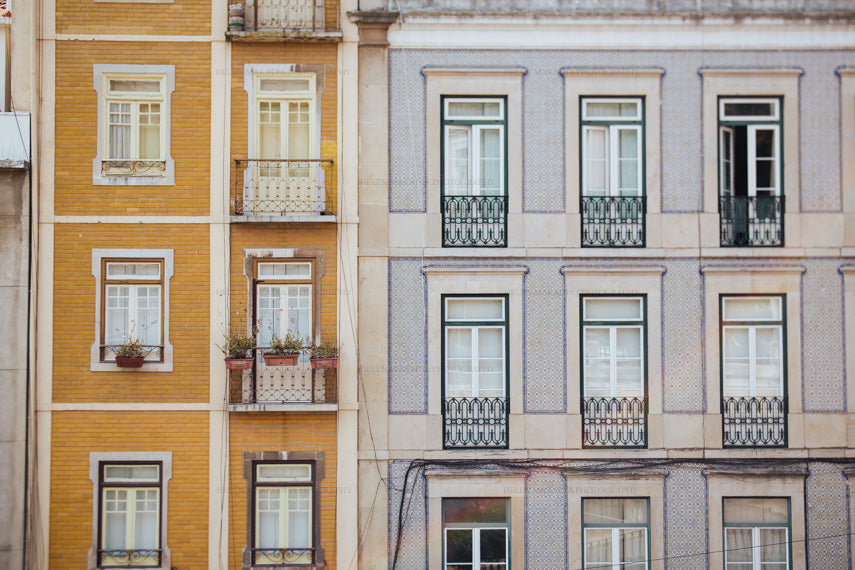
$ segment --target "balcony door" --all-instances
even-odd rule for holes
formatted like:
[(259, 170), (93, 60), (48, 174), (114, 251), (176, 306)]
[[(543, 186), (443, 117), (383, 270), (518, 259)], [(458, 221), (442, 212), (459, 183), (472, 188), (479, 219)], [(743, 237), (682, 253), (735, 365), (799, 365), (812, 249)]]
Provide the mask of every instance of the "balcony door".
[(318, 163), (311, 161), (313, 149), (317, 148), (317, 126), (315, 102), (315, 74), (263, 74), (256, 79), (255, 118), (257, 128), (256, 153), (254, 168), (247, 169), (251, 177), (252, 198), (255, 213), (314, 213), (323, 208), (323, 184)]

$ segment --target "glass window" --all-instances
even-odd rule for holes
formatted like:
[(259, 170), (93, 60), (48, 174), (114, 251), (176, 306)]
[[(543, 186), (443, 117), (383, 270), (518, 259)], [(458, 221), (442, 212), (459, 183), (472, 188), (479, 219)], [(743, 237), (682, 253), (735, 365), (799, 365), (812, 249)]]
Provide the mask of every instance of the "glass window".
[(643, 196), (643, 167), (642, 150), (643, 102), (641, 98), (625, 99), (583, 98), (581, 102), (582, 108), (582, 196)]
[(725, 545), (725, 570), (789, 570), (790, 512), (790, 498), (723, 498), (724, 541)]
[(270, 462), (254, 462), (252, 489), (253, 531), (252, 565), (263, 565), (313, 564), (315, 560), (315, 486), (314, 463)]
[(610, 570), (644, 570), (648, 569), (649, 529), (649, 499), (645, 498), (615, 499), (582, 499), (585, 569)]
[(160, 541), (162, 467), (160, 463), (131, 463), (113, 464), (101, 462), (99, 466), (100, 491), (99, 502), (100, 524), (98, 562), (99, 567), (136, 567), (159, 566), (162, 552)]
[(510, 504), (507, 498), (447, 498), (442, 501), (443, 516), (444, 566), (445, 570), (503, 570), (509, 567), (509, 548), (508, 544)]
[(443, 140), (445, 151), (443, 160), (444, 172), (443, 195), (448, 196), (505, 196), (505, 170), (506, 126), (505, 99), (451, 98), (446, 96), (443, 100)]
[(150, 360), (160, 360), (162, 351), (163, 319), (163, 259), (102, 259), (103, 288), (102, 341), (102, 360), (113, 360), (116, 349), (122, 344), (138, 341), (144, 345), (148, 351), (146, 358)]
[(728, 398), (784, 398), (784, 343), (783, 296), (760, 297), (742, 296), (722, 297), (722, 357), (723, 397)]
[(137, 76), (125, 74), (106, 74), (105, 106), (106, 136), (102, 153), (102, 173), (109, 175), (162, 175), (165, 170), (166, 146), (164, 107), (165, 97), (165, 78), (162, 74)]
[(259, 347), (270, 347), (274, 337), (281, 338), (289, 333), (302, 338), (309, 344), (313, 336), (313, 296), (312, 261), (257, 261), (255, 282), (257, 341)]

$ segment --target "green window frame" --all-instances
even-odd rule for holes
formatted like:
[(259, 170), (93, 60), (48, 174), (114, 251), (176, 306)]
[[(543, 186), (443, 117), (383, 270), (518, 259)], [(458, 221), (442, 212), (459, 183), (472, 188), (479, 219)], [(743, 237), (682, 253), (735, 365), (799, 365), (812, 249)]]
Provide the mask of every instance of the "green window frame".
[(719, 196), (724, 197), (743, 195), (751, 197), (758, 196), (783, 196), (783, 121), (782, 117), (783, 97), (755, 97), (720, 96), (718, 100), (719, 160)]
[(443, 570), (510, 570), (510, 500), (506, 498), (442, 498), (443, 542)]
[[(609, 498), (582, 498), (582, 541), (584, 570), (648, 570), (651, 549), (650, 540), (650, 497), (611, 497)], [(637, 551), (643, 548), (643, 556)], [(609, 506), (616, 507), (609, 512)], [(636, 552), (630, 552), (634, 548)]]
[(722, 497), (722, 508), (724, 559), (724, 570), (790, 570), (792, 566), (792, 520), (791, 499), (787, 497)]
[[(580, 98), (580, 165), (582, 197), (642, 197), (646, 196), (645, 179), (646, 172), (645, 155), (645, 97), (584, 96)], [(633, 186), (627, 185), (634, 178)], [(600, 170), (600, 176), (596, 176), (596, 170)]]

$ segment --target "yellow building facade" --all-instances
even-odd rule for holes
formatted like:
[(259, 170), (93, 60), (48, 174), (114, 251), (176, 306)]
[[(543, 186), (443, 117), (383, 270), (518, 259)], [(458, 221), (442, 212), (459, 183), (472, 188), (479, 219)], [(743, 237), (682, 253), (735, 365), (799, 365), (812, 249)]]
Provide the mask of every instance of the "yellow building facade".
[[(355, 171), (342, 149), (355, 149), (355, 127), (343, 115), (343, 60), (355, 60), (356, 44), (341, 24), (342, 6), (336, 1), (228, 4), (224, 1), (120, 2), (50, 0), (41, 3), (38, 43), (43, 55), (39, 71), (46, 108), (37, 132), (42, 159), (38, 193), (35, 432), (29, 562), (31, 568), (337, 568), (341, 559), (356, 560), (356, 418), (355, 309), (355, 209), (347, 216), (348, 185), (355, 187)], [(303, 348), (295, 364), (267, 363), (263, 354), (290, 336)], [(234, 337), (247, 337), (244, 367), (223, 362)], [(338, 349), (338, 362), (313, 363), (310, 356)]]

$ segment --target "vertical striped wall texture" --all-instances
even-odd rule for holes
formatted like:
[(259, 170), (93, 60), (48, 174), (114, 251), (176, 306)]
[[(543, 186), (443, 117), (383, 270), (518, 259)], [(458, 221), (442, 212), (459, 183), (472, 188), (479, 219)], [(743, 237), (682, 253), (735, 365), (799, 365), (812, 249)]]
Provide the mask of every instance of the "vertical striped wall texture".
[(664, 516), (666, 570), (706, 570), (709, 565), (707, 553), (709, 544), (706, 532), (707, 524), (707, 505), (706, 482), (702, 474), (701, 466), (689, 465), (669, 469), (669, 473), (665, 479)]
[(811, 474), (806, 483), (807, 489), (807, 499), (806, 503), (808, 522), (807, 528), (808, 544), (807, 555), (810, 568), (821, 568), (825, 570), (844, 570), (850, 568), (849, 540), (846, 534), (852, 532), (851, 526), (846, 524), (848, 517), (847, 482), (839, 466), (827, 464), (813, 464), (811, 468)]
[(534, 472), (527, 478), (525, 487), (526, 560), (528, 568), (567, 568), (567, 481), (559, 472)]
[[(510, 341), (524, 343), (523, 382), (525, 413), (562, 413), (566, 412), (567, 378), (578, 378), (579, 370), (566, 370), (565, 353), (567, 343), (578, 342), (578, 323), (564, 323), (566, 292), (561, 267), (598, 267), (602, 262), (595, 260), (548, 258), (507, 259), (447, 259), (391, 258), (389, 264), (389, 412), (399, 414), (424, 414), (427, 409), (427, 328), (431, 319), (440, 319), (441, 315), (427, 315), (426, 280), (421, 271), (424, 266), (462, 267), (525, 266), (530, 270), (524, 281), (523, 338)], [(666, 413), (703, 413), (706, 384), (720, 381), (716, 378), (704, 378), (703, 323), (703, 290), (699, 262), (695, 259), (649, 259), (641, 261), (609, 259), (608, 267), (637, 267), (641, 264), (666, 267), (662, 285), (662, 358), (664, 374), (650, 370), (651, 381), (661, 377), (663, 384), (663, 408)], [(816, 258), (797, 261), (805, 270), (802, 283), (802, 355), (804, 412), (841, 412), (845, 405), (842, 281), (837, 269), (844, 260)], [(773, 267), (784, 262), (774, 259), (711, 261), (709, 265)]]
[[(427, 513), (426, 509), (427, 493), (425, 479), (420, 471), (413, 469), (408, 480), (404, 505), (403, 531), (397, 558), (396, 570), (421, 570), (428, 567), (427, 554)], [(398, 518), (401, 501), (401, 493), (404, 489), (404, 479), (409, 463), (404, 460), (389, 463), (388, 498), (389, 496), (388, 523), (389, 568), (393, 565), (397, 543), (398, 529)]]
[(562, 68), (661, 68), (666, 70), (662, 80), (662, 211), (667, 212), (694, 212), (701, 208), (702, 155), (701, 150), (701, 82), (698, 70), (704, 68), (745, 68), (748, 61), (753, 68), (803, 68), (800, 84), (801, 174), (801, 212), (839, 211), (841, 205), (839, 167), (839, 86), (835, 68), (855, 64), (855, 53), (840, 51), (791, 52), (653, 51), (532, 51), (391, 49), (390, 54), (390, 208), (397, 212), (420, 212), (425, 210), (425, 192), (440, 190), (425, 180), (425, 128), (439, 129), (438, 125), (424, 125), (425, 109), (425, 79), (420, 70), (426, 67), (493, 67), (522, 66), (528, 71), (523, 79), (523, 185), (524, 211), (529, 213), (562, 212), (565, 206), (564, 182), (565, 122), (554, 118), (565, 113)]

